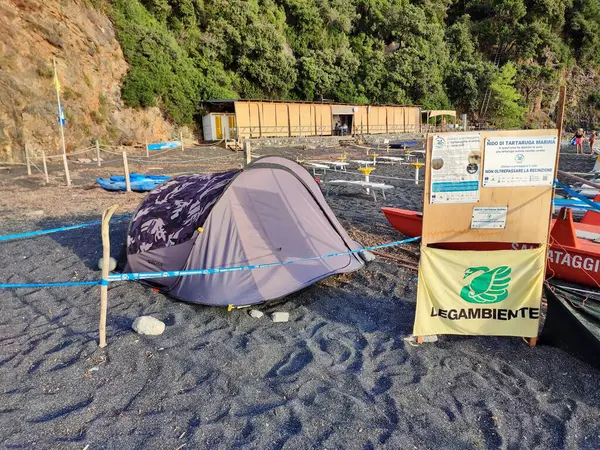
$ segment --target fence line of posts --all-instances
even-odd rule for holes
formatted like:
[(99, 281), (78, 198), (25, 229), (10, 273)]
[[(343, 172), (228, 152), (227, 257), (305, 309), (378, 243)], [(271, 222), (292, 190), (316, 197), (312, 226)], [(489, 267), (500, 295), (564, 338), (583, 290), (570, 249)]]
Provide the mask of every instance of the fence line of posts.
[[(131, 187), (129, 167), (126, 151), (122, 151), (123, 166), (127, 192), (131, 192)], [(32, 175), (32, 170), (31, 166), (34, 159), (30, 154), (28, 146), (26, 142), (24, 146), (27, 172), (28, 177)], [(43, 174), (45, 179), (45, 183), (49, 185), (48, 160), (52, 158), (46, 155), (46, 151), (42, 151)], [(71, 186), (71, 180), (67, 156), (64, 152), (59, 156), (61, 156), (65, 170), (65, 181), (67, 186)], [(96, 161), (97, 167), (102, 167), (101, 149), (100, 144), (98, 139), (95, 139), (95, 145)], [(182, 133), (180, 130), (179, 135), (181, 144), (182, 152), (185, 150)], [(145, 145), (146, 153), (146, 157), (150, 158), (148, 142), (146, 139)]]

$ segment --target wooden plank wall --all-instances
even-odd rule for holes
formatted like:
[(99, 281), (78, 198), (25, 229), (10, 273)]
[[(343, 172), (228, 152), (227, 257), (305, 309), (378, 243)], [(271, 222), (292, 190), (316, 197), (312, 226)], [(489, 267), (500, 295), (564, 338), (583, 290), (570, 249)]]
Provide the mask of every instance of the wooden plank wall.
[[(248, 137), (252, 138), (265, 137), (311, 136), (331, 136), (333, 132), (333, 117), (331, 104), (314, 103), (277, 103), (250, 101), (236, 101), (234, 105), (238, 134), (239, 138)], [(419, 131), (420, 127), (420, 107), (378, 106), (358, 105), (358, 111), (354, 112), (353, 132), (359, 134), (378, 134), (412, 132)]]
[(298, 136), (313, 136), (315, 132), (314, 112), (314, 108), (312, 104), (299, 104), (300, 122), (300, 128)]
[(416, 107), (404, 107), (405, 110), (406, 130), (405, 132), (420, 132), (421, 124), (421, 112), (420, 108)]
[(368, 134), (368, 107), (369, 106), (365, 105), (358, 106), (358, 111), (354, 115), (354, 132), (358, 134)]
[(387, 124), (386, 107), (378, 106), (371, 106), (370, 111), (368, 115), (369, 125), (369, 134), (383, 134), (387, 133)]
[(250, 137), (250, 118), (248, 104), (240, 102), (235, 102), (234, 107), (236, 119), (238, 137), (241, 138), (246, 137)]

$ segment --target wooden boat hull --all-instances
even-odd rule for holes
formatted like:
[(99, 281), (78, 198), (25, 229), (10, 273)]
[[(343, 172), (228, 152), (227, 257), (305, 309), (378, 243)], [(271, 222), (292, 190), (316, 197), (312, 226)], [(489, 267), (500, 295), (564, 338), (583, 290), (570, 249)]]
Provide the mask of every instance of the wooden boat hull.
[[(571, 209), (564, 208), (560, 211), (558, 219), (553, 220), (551, 232), (551, 242), (548, 254), (547, 278), (558, 278), (584, 285), (600, 287), (600, 244), (576, 237), (578, 233), (600, 234), (600, 226), (594, 224), (573, 222)], [(422, 236), (422, 214), (414, 211), (391, 208), (381, 208), (387, 219), (396, 230), (409, 237)], [(467, 243), (452, 243), (439, 245), (440, 248), (460, 250), (478, 250), (483, 251), (490, 250), (521, 249), (534, 248), (536, 244), (523, 243), (475, 242)]]

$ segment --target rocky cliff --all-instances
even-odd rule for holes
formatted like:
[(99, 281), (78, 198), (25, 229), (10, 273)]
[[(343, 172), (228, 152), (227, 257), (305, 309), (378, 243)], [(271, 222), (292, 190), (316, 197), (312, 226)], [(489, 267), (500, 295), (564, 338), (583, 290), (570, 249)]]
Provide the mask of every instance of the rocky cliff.
[(0, 0), (0, 161), (15, 162), (23, 161), (25, 142), (34, 154), (43, 150), (50, 154), (59, 152), (60, 141), (57, 117), (56, 95), (53, 80), (52, 58), (56, 58), (61, 88), (61, 97), (66, 118), (65, 134), (68, 151), (88, 145), (95, 139), (112, 144), (169, 139), (173, 134), (172, 126), (163, 119), (158, 108), (135, 110), (124, 107), (120, 94), (120, 83), (128, 68), (110, 20), (87, 1), (69, 0)]

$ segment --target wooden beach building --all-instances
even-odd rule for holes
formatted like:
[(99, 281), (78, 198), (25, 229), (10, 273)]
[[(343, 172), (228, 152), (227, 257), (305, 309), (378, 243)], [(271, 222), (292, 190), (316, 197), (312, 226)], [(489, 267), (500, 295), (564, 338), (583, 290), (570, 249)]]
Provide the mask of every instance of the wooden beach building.
[[(417, 106), (373, 105), (315, 102), (248, 100), (212, 100), (205, 103), (205, 107), (210, 112), (203, 117), (203, 128), (205, 140), (235, 139), (273, 137), (322, 136), (330, 136), (343, 133), (347, 135), (386, 134), (421, 132), (421, 109)], [(336, 125), (348, 127), (345, 133), (336, 129)]]

